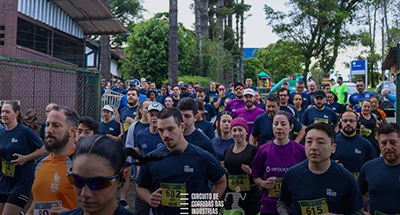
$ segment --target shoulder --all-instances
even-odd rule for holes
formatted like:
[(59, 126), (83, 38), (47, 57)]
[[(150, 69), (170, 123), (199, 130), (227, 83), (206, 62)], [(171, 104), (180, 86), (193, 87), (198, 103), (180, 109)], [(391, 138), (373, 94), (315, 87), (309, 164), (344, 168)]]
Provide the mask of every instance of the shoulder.
[(268, 118), (268, 114), (264, 112), (264, 113), (258, 116), (257, 115), (256, 121), (260, 121), (266, 119), (264, 118)]
[(380, 157), (373, 159), (367, 162), (362, 166), (361, 170), (363, 171), (367, 171), (371, 169), (375, 171), (376, 170), (376, 166), (378, 166), (382, 164), (384, 164), (384, 160), (383, 157)]
[(308, 159), (305, 160), (291, 167), (285, 172), (285, 176), (287, 177), (291, 177), (293, 175), (301, 174), (306, 171), (310, 171), (308, 169)]
[(340, 175), (346, 179), (351, 180), (355, 179), (354, 177), (346, 168), (332, 160), (331, 161), (331, 165), (330, 169), (331, 168), (339, 175)]

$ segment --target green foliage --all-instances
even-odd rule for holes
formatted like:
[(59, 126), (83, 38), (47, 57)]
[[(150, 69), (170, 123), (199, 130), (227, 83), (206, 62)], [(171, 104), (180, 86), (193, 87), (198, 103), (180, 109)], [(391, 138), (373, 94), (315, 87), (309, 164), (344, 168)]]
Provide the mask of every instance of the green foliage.
[[(125, 58), (121, 60), (122, 64), (122, 68), (119, 70), (124, 77), (134, 76), (135, 77), (144, 77), (147, 79), (160, 83), (168, 77), (168, 37), (169, 27), (168, 14), (163, 13), (161, 14), (157, 14), (152, 18), (145, 22), (139, 23), (132, 29), (132, 33), (128, 38), (128, 45), (125, 49)], [(180, 23), (178, 31), (179, 39), (179, 74), (189, 74), (193, 70), (193, 66), (195, 49), (195, 36), (193, 32), (187, 29)]]
[(254, 81), (252, 82), (256, 82), (257, 78), (257, 74), (264, 70), (263, 64), (259, 58), (248, 58), (244, 60), (244, 77), (245, 79), (250, 78)]
[[(197, 82), (201, 84), (203, 86), (209, 86), (209, 85), (212, 80), (210, 77), (195, 76), (189, 75), (178, 76), (178, 82), (183, 82), (189, 84), (193, 84)], [(164, 85), (168, 84), (168, 80), (164, 80), (163, 83)]]

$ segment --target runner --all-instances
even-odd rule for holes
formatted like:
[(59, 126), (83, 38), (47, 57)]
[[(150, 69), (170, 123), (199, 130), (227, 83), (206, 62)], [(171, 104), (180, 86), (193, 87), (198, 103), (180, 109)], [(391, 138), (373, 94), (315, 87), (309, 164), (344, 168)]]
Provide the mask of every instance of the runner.
[(170, 96), (166, 97), (164, 103), (165, 107), (173, 107), (173, 101), (172, 97), (168, 97)]
[(182, 153), (175, 156), (166, 157), (161, 161), (155, 162), (151, 162), (142, 167), (137, 182), (137, 192), (140, 198), (154, 208), (154, 215), (171, 215), (180, 214), (181, 201), (177, 198), (173, 198), (168, 194), (175, 193), (188, 193), (189, 201), (192, 193), (209, 193), (210, 189), (208, 185), (209, 180), (213, 182), (214, 186), (211, 192), (216, 193), (221, 197), (226, 189), (226, 182), (225, 171), (211, 154), (196, 146), (186, 141), (183, 135), (185, 128), (182, 115), (178, 109), (174, 108), (165, 108), (158, 114), (158, 129), (165, 146), (150, 153), (156, 155), (169, 153), (171, 151), (177, 151)]
[[(238, 109), (244, 107), (245, 107), (244, 94), (243, 95), (245, 87), (243, 83), (239, 82), (237, 82), (233, 85), (234, 87), (234, 93), (236, 96), (236, 97), (230, 100), (225, 106), (225, 111), (229, 111), (233, 113)], [(256, 101), (254, 103), (258, 108), (258, 102)]]
[(293, 100), (292, 102), (297, 111), (299, 118), (300, 121), (302, 118), (302, 116), (305, 110), (303, 107), (302, 103), (303, 103), (302, 95), (298, 93), (295, 93), (293, 96)]
[(288, 103), (290, 92), (287, 88), (280, 88), (277, 93), (280, 99), (280, 109), (278, 110), (285, 111), (286, 111), (296, 118), (298, 120), (299, 120), (299, 116), (296, 107)]
[[(246, 195), (244, 199), (239, 201), (239, 205), (244, 211), (246, 215), (254, 215), (259, 213), (261, 192), (254, 182), (253, 178), (251, 176), (252, 172), (251, 165), (258, 149), (256, 146), (247, 143), (246, 138), (248, 127), (246, 120), (242, 118), (235, 118), (231, 124), (231, 134), (234, 140), (234, 144), (225, 150), (223, 166), (227, 169), (228, 174), (228, 192), (239, 190), (242, 195)], [(252, 90), (250, 87), (245, 90)], [(227, 207), (230, 204), (226, 204)]]
[[(215, 133), (214, 131), (213, 124), (211, 123), (207, 120), (205, 120), (205, 111), (204, 102), (201, 100), (196, 98), (195, 100), (199, 109), (199, 112), (196, 117), (196, 120), (194, 124), (196, 128), (202, 132), (211, 140), (215, 137)], [(211, 104), (206, 104), (209, 105)]]
[(331, 155), (335, 152), (336, 146), (335, 142), (336, 134), (333, 128), (325, 123), (315, 123), (307, 127), (305, 150), (308, 159), (287, 170), (282, 181), (282, 186), (279, 199), (277, 204), (277, 208), (280, 215), (287, 215), (291, 214), (291, 207), (293, 214), (324, 214), (328, 213), (345, 214), (355, 214), (362, 215), (364, 206), (358, 185), (353, 175), (343, 167), (330, 159)]
[(214, 149), (216, 153), (217, 157), (219, 161), (223, 161), (224, 155), (224, 151), (232, 145), (234, 144), (234, 139), (233, 141), (232, 135), (230, 131), (230, 125), (233, 119), (233, 117), (232, 113), (227, 111), (224, 111), (220, 113), (216, 122), (217, 137), (213, 139), (212, 140)]
[[(41, 126), (40, 133), (39, 135), (43, 142), (45, 139), (45, 135), (46, 121), (44, 121)], [(58, 104), (54, 103), (50, 103), (46, 106), (45, 111), (45, 116), (47, 117), (52, 108)]]
[(118, 189), (121, 187), (125, 180), (123, 172), (126, 158), (122, 146), (109, 137), (101, 135), (96, 135), (91, 137), (83, 139), (77, 147), (73, 159), (72, 167), (68, 172), (68, 180), (73, 186), (75, 194), (81, 206), (76, 209), (62, 214), (64, 215), (79, 215), (86, 214), (109, 215), (133, 215), (115, 201)]
[(252, 166), (254, 181), (262, 190), (262, 196), (260, 200), (261, 207), (260, 208), (261, 215), (270, 214), (278, 214), (276, 207), (281, 185), (282, 178), (286, 170), (292, 166), (306, 159), (305, 151), (303, 146), (289, 139), (290, 132), (293, 128), (293, 123), (292, 116), (288, 113), (284, 111), (278, 111), (273, 119), (273, 130), (275, 139), (261, 146), (254, 159)]
[(93, 118), (86, 116), (84, 116), (79, 118), (78, 126), (75, 138), (77, 144), (79, 142), (81, 138), (86, 137), (92, 136), (98, 133), (98, 124)]
[(380, 123), (377, 119), (377, 117), (373, 114), (371, 114), (371, 102), (368, 100), (363, 100), (361, 106), (361, 113), (359, 113), (360, 122), (361, 124), (359, 134), (369, 140), (370, 143), (372, 144), (374, 153), (374, 158), (379, 157), (380, 153), (379, 144), (375, 137), (375, 133), (379, 127)]
[(40, 138), (28, 127), (24, 124), (25, 122), (21, 112), (21, 109), (17, 102), (4, 102), (1, 107), (1, 119), (4, 124), (5, 128), (0, 129), (0, 158), (1, 162), (0, 179), (0, 214), (18, 215), (25, 206), (29, 200), (34, 179), (34, 160), (44, 154), (45, 152), (43, 144)]
[(105, 105), (102, 109), (102, 111), (103, 121), (99, 123), (98, 133), (101, 134), (108, 136), (113, 139), (119, 142), (123, 141), (122, 140), (123, 132), (123, 128), (121, 123), (112, 118), (114, 111), (114, 109), (109, 105)]
[(394, 123), (390, 123), (388, 124), (383, 124), (378, 131), (378, 137), (380, 149), (382, 153), (382, 157), (369, 161), (362, 167), (358, 181), (361, 192), (364, 196), (364, 200), (366, 200), (365, 196), (368, 192), (369, 198), (369, 214), (377, 215), (390, 214), (400, 214), (400, 185), (399, 181), (400, 175), (400, 126)]
[(356, 84), (357, 92), (352, 93), (349, 98), (349, 109), (352, 109), (356, 111), (357, 112), (361, 112), (361, 103), (362, 101), (370, 98), (370, 97), (374, 95), (372, 92), (365, 91), (365, 85), (363, 80), (362, 79), (358, 79), (356, 82)]
[(328, 91), (326, 94), (326, 101), (325, 106), (335, 111), (336, 115), (339, 117), (344, 113), (345, 109), (344, 107), (337, 102), (337, 98), (336, 96), (332, 91)]
[[(380, 99), (376, 96), (375, 95), (370, 97), (371, 105), (371, 112), (373, 115), (374, 113), (377, 118), (377, 119), (381, 124), (386, 123), (387, 123), (386, 117), (387, 117), (385, 112), (379, 107), (380, 103)], [(378, 139), (376, 134), (376, 139)], [(376, 133), (377, 135), (377, 132)]]

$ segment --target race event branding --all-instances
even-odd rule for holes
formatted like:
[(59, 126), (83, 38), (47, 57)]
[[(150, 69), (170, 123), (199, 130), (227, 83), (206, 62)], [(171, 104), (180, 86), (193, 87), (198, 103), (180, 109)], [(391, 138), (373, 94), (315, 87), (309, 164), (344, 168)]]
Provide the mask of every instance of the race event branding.
[[(219, 194), (217, 193), (193, 193), (189, 195), (188, 193), (181, 193), (181, 201), (182, 201), (180, 210), (180, 214), (183, 215), (191, 214), (192, 215), (219, 214), (220, 209), (224, 207), (224, 202), (223, 200), (219, 200)], [(185, 201), (189, 200), (189, 196), (190, 197), (190, 201), (186, 202)]]

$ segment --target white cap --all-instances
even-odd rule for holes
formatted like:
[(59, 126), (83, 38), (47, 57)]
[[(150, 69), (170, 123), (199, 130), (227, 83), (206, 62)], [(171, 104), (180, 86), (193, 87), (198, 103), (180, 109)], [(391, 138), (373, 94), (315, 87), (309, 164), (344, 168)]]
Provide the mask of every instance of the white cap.
[(141, 78), (140, 81), (143, 82), (147, 80), (145, 78)]
[(107, 110), (111, 112), (114, 112), (114, 110), (110, 105), (106, 105), (101, 109), (103, 110)]
[(159, 112), (161, 111), (163, 107), (162, 104), (156, 101), (157, 102), (153, 102), (149, 104), (148, 108), (148, 112), (155, 110)]
[(255, 93), (253, 89), (249, 88), (248, 88), (244, 90), (243, 95), (250, 95), (255, 96)]

